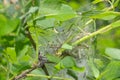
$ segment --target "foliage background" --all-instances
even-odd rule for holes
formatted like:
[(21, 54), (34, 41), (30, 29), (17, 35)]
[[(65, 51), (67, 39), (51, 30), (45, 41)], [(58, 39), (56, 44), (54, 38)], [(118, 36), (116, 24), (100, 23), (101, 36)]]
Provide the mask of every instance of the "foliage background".
[[(7, 80), (12, 79), (25, 70), (29, 69), (33, 66), (38, 63), (38, 53), (40, 52), (46, 59), (53, 63), (45, 63), (45, 65), (50, 75), (50, 76), (54, 76), (52, 80), (62, 79), (63, 80), (119, 80), (120, 78), (120, 49), (120, 21), (120, 0), (7, 0), (0, 0), (0, 80)], [(29, 73), (33, 75), (27, 75), (26, 80), (45, 80), (49, 79), (42, 68), (38, 68), (33, 71)], [(96, 34), (91, 37), (87, 38), (81, 42), (78, 41), (81, 39), (92, 34), (98, 30), (100, 34)], [(101, 32), (99, 31), (108, 25), (113, 26), (108, 28), (107, 28)], [(31, 35), (34, 42), (31, 41), (29, 34)], [(57, 76), (57, 79), (54, 77)]]

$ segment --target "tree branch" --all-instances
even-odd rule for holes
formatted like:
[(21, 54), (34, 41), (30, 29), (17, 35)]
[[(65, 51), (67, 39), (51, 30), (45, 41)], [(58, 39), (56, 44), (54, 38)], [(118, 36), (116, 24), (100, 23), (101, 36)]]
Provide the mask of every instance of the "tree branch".
[(87, 35), (80, 39), (72, 43), (72, 46), (74, 46), (81, 43), (82, 42), (86, 40), (99, 34), (101, 34), (111, 30), (115, 28), (120, 26), (120, 20), (119, 20), (115, 22), (113, 22), (113, 23), (106, 26), (88, 35)]
[(26, 29), (27, 33), (26, 34), (30, 41), (33, 46), (33, 47), (36, 51), (36, 45), (33, 39), (32, 38), (31, 34), (28, 27)]
[(34, 66), (30, 69), (28, 69), (24, 71), (20, 74), (12, 79), (13, 80), (18, 80), (22, 78), (25, 78), (27, 74), (31, 72), (37, 68), (38, 68), (39, 65), (36, 65)]
[[(14, 77), (12, 80), (18, 80), (22, 78), (25, 78), (27, 74), (36, 69), (39, 67), (41, 67), (47, 76), (49, 76), (48, 70), (47, 69), (45, 65), (46, 62), (47, 64), (47, 60), (45, 60), (44, 61), (43, 56), (40, 55), (40, 51), (38, 54), (38, 64), (34, 65), (31, 69), (28, 69), (24, 71), (20, 74), (19, 75)], [(28, 26), (26, 29), (27, 33), (26, 34), (30, 41), (33, 46), (33, 47), (36, 51), (36, 44), (33, 39), (30, 32)], [(50, 80), (52, 79), (47, 79)]]

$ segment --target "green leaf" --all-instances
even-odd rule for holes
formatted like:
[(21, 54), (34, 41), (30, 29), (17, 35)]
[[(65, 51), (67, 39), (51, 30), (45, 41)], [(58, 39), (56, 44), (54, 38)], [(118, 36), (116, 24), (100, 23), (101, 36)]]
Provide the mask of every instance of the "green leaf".
[(30, 58), (30, 56), (25, 54), (27, 53), (29, 46), (28, 45), (24, 45), (22, 49), (18, 52), (19, 54), (18, 59), (20, 63), (22, 59), (23, 62), (29, 60)]
[(107, 11), (105, 12), (91, 16), (91, 18), (100, 19), (107, 20), (111, 20), (118, 16), (120, 16), (120, 13), (119, 12)]
[[(45, 45), (49, 42), (47, 41), (53, 41), (55, 37), (56, 34), (53, 30), (49, 29), (43, 29), (36, 27), (38, 28), (30, 27), (29, 29), (32, 34), (33, 32), (32, 37), (34, 40), (36, 44), (37, 39), (39, 39), (39, 44), (44, 45)], [(36, 36), (36, 32), (37, 34), (40, 36)]]
[(113, 5), (115, 6), (113, 7), (117, 7), (119, 5), (120, 1), (120, 0), (116, 0)]
[(71, 69), (75, 71), (82, 72), (86, 69), (83, 67), (79, 67), (77, 66), (75, 61), (73, 57), (69, 56), (67, 56), (61, 60), (55, 67), (55, 68), (59, 70), (64, 69)]
[(116, 78), (118, 79), (113, 79), (116, 80), (120, 80), (120, 78)]
[(70, 6), (63, 4), (60, 9), (56, 14), (57, 15), (52, 15), (53, 17), (61, 21), (64, 21), (72, 18), (76, 16), (76, 14), (72, 9)]
[(103, 2), (105, 0), (95, 0), (91, 3), (96, 4), (100, 2)]
[(16, 51), (19, 62), (20, 62), (22, 57), (26, 56), (26, 54), (29, 48), (29, 44), (28, 46), (29, 42), (29, 40), (27, 39), (25, 35), (21, 34), (20, 34), (16, 37), (15, 42), (15, 51)]
[[(55, 4), (51, 5), (51, 6), (46, 6), (47, 2), (46, 4), (44, 3), (42, 7), (41, 5), (40, 13), (43, 14), (42, 17), (43, 15), (46, 16), (48, 18), (54, 18), (60, 21), (63, 21), (68, 20), (75, 17), (76, 16), (76, 12), (72, 10), (73, 9), (69, 6), (64, 4), (60, 5), (62, 6), (58, 5), (58, 6)], [(49, 4), (50, 5), (50, 2)], [(56, 6), (55, 7), (55, 5), (56, 5)]]
[(89, 61), (89, 66), (90, 66), (94, 76), (96, 77), (94, 78), (98, 78), (100, 73), (99, 71), (94, 64), (91, 58)]
[(114, 59), (119, 59), (120, 61), (120, 49), (112, 48), (106, 48), (105, 53), (109, 56)]
[(120, 20), (117, 21), (112, 23), (111, 26), (115, 27), (119, 27), (120, 25)]
[(12, 69), (10, 69), (14, 75), (15, 75), (20, 72), (27, 69), (31, 68), (31, 64), (30, 66), (28, 62), (22, 62), (22, 59), (21, 62), (22, 63), (16, 64), (12, 65), (14, 64), (10, 65), (10, 68)]
[(71, 68), (75, 66), (76, 66), (75, 61), (71, 56), (68, 56), (64, 58), (55, 66), (55, 68), (61, 70), (59, 69)]
[(93, 10), (86, 11), (82, 13), (83, 18), (84, 17), (88, 17), (93, 16), (104, 12), (100, 10), (96, 10), (92, 9)]
[(101, 72), (100, 80), (115, 80), (120, 77), (120, 61), (114, 61), (114, 60), (110, 62), (102, 73)]
[(72, 70), (76, 71), (81, 72), (85, 71), (85, 67), (82, 67), (74, 66), (73, 65)]
[(98, 67), (100, 69), (104, 67), (103, 61), (100, 59), (94, 59), (94, 62), (97, 68)]
[(15, 30), (18, 24), (19, 20), (18, 19), (14, 19), (10, 20), (8, 19), (4, 16), (0, 14), (0, 36), (2, 36), (10, 33), (14, 30)]
[(20, 62), (27, 62), (32, 58), (28, 55), (25, 55), (20, 58), (22, 61)]
[(29, 13), (34, 13), (40, 8), (36, 7), (31, 7), (28, 12)]
[(9, 58), (10, 62), (15, 63), (17, 60), (15, 49), (16, 48), (10, 47), (8, 47), (5, 51), (7, 54)]
[(48, 60), (48, 61), (58, 63), (61, 59), (60, 58), (56, 56), (51, 54), (47, 54), (46, 56)]
[(67, 72), (67, 74), (74, 78), (76, 80), (78, 80), (78, 76), (77, 75), (74, 71), (68, 69)]
[(47, 28), (55, 26), (54, 25), (55, 19), (53, 18), (48, 18), (50, 19), (38, 20), (36, 21), (36, 25), (42, 28)]
[(72, 50), (72, 46), (66, 43), (62, 45), (63, 50), (64, 49), (68, 49)]

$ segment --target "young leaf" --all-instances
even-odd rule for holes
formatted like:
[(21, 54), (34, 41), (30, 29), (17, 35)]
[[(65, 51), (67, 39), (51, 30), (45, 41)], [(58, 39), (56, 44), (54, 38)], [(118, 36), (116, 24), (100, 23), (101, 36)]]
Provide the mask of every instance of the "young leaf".
[(120, 0), (115, 0), (114, 5), (113, 3), (114, 7), (117, 7), (119, 5), (120, 1)]
[[(48, 3), (43, 3), (39, 12), (40, 12), (40, 14), (42, 14), (42, 16), (46, 16), (47, 18), (54, 18), (60, 21), (70, 20), (69, 19), (76, 17), (76, 12), (72, 10), (72, 8), (70, 6), (63, 4), (62, 5), (59, 5), (58, 3), (55, 3), (53, 4), (53, 2), (52, 3), (49, 3), (49, 4)], [(57, 1), (56, 1), (57, 2)], [(48, 5), (47, 4), (48, 4)], [(51, 5), (50, 5), (51, 4)]]
[(48, 61), (58, 63), (61, 59), (58, 57), (51, 54), (47, 54), (46, 57), (47, 57)]
[(120, 25), (120, 20), (117, 21), (112, 23), (111, 26), (115, 27), (119, 27)]
[(31, 7), (28, 12), (29, 13), (35, 13), (38, 9), (38, 7)]
[(99, 79), (102, 80), (115, 80), (120, 77), (120, 61), (114, 61), (114, 60), (110, 62), (105, 69), (101, 74)]
[(116, 80), (120, 80), (120, 78), (115, 78), (117, 79), (113, 79)]
[(89, 66), (90, 66), (94, 76), (96, 77), (94, 78), (98, 78), (100, 73), (99, 71), (94, 64), (91, 58), (89, 61)]
[(68, 49), (72, 50), (72, 46), (66, 43), (62, 45), (63, 50), (64, 49)]
[(60, 9), (56, 14), (57, 15), (52, 15), (53, 17), (61, 21), (64, 21), (72, 18), (76, 16), (76, 14), (72, 9), (70, 6), (63, 4)]
[(100, 14), (101, 13), (103, 13), (103, 11), (99, 10), (93, 10), (95, 9), (87, 11), (86, 11), (82, 13), (83, 18), (84, 17), (88, 17)]
[(100, 59), (96, 59), (98, 58), (94, 59), (94, 64), (95, 62), (96, 68), (97, 66), (99, 70), (100, 69), (104, 67), (103, 61)]
[(30, 48), (28, 44), (29, 42), (29, 41), (26, 37), (25, 35), (21, 34), (20, 34), (16, 37), (15, 42), (15, 50), (17, 54), (18, 61), (21, 61), (21, 58), (24, 62), (24, 59), (22, 59), (25, 55), (26, 57), (26, 54), (29, 48)]
[(91, 3), (96, 4), (105, 0), (95, 0)]
[(14, 30), (15, 30), (18, 24), (19, 20), (18, 19), (14, 19), (10, 20), (5, 17), (6, 16), (0, 15), (0, 36), (2, 36), (10, 33)]
[(42, 28), (47, 28), (55, 26), (54, 25), (55, 19), (53, 18), (48, 18), (50, 19), (38, 20), (36, 21), (36, 25)]
[(27, 62), (32, 58), (28, 55), (25, 55), (21, 57), (21, 59), (22, 61), (20, 62)]
[(64, 69), (71, 69), (75, 71), (82, 72), (86, 69), (83, 67), (79, 67), (77, 66), (75, 61), (73, 57), (69, 56), (67, 56), (61, 60), (55, 67), (55, 68), (59, 70)]
[(112, 48), (106, 48), (105, 53), (109, 56), (114, 59), (116, 59), (120, 60), (120, 49)]
[(67, 72), (67, 74), (71, 76), (76, 80), (78, 80), (78, 78), (77, 74), (73, 71), (68, 69)]
[(72, 68), (74, 66), (76, 66), (75, 61), (71, 56), (68, 56), (64, 58), (55, 66), (55, 68), (61, 70), (59, 69)]
[(10, 62), (15, 63), (17, 60), (15, 49), (16, 48), (10, 47), (8, 47), (5, 51), (6, 54), (8, 55)]
[(84, 72), (85, 68), (86, 67), (78, 67), (77, 65), (75, 66), (74, 67), (73, 65), (72, 70), (80, 72)]
[(119, 12), (107, 11), (105, 12), (91, 16), (91, 18), (100, 19), (107, 20), (111, 20), (118, 16), (120, 16), (120, 13)]

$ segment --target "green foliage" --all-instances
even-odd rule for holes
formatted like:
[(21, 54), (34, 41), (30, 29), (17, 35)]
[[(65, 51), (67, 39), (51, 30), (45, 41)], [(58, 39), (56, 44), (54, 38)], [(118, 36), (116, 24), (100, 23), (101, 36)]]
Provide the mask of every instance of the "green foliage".
[(81, 68), (77, 66), (75, 61), (73, 57), (69, 56), (68, 56), (64, 58), (56, 65), (55, 64), (55, 68), (59, 70), (67, 68), (67, 69), (71, 69), (77, 71), (81, 71), (79, 72), (84, 71), (84, 67), (81, 67)]
[[(17, 75), (25, 73), (25, 71), (31, 71), (25, 74), (25, 80), (46, 80), (51, 79), (55, 80), (59, 79), (64, 80), (119, 80), (120, 78), (120, 47), (120, 10), (119, 3), (120, 5), (120, 0), (28, 0), (0, 0), (0, 80), (10, 80), (17, 76)], [(45, 67), (48, 72), (46, 75)], [(40, 55), (37, 54), (40, 53)]]
[(78, 80), (78, 77), (75, 72), (71, 70), (67, 70), (67, 74), (71, 76), (76, 80)]
[[(49, 0), (50, 1), (46, 1), (42, 3), (40, 10), (39, 9), (40, 15), (41, 13), (43, 17), (44, 16), (48, 18), (54, 18), (58, 20), (63, 21), (70, 19), (76, 16), (76, 12), (74, 12), (70, 6), (63, 4), (59, 4), (59, 0), (54, 2)], [(51, 6), (50, 4), (51, 2)], [(57, 2), (58, 2), (58, 3), (57, 4)], [(53, 4), (53, 5), (52, 6), (52, 4)]]
[(111, 58), (120, 60), (120, 50), (119, 49), (111, 48), (107, 48), (105, 51), (106, 54), (111, 57)]
[[(111, 61), (107, 66), (103, 72), (101, 74), (100, 79), (109, 80), (115, 80), (119, 78), (120, 76), (119, 69), (120, 71), (120, 61)], [(113, 67), (113, 65), (114, 65), (114, 66)]]
[(50, 28), (54, 26), (55, 22), (55, 19), (53, 18), (48, 18), (50, 19), (40, 20), (39, 19), (36, 23), (36, 26), (38, 26), (44, 29)]
[(118, 16), (120, 16), (120, 13), (111, 11), (105, 11), (107, 12), (102, 12), (102, 13), (91, 16), (91, 18), (100, 19), (107, 20), (111, 20)]
[(17, 28), (19, 20), (20, 19), (14, 19), (10, 20), (5, 17), (4, 15), (0, 14), (0, 36), (6, 35), (10, 33)]
[(120, 20), (117, 21), (111, 24), (111, 26), (116, 27), (120, 26), (119, 22), (120, 24)]
[(64, 58), (55, 66), (58, 70), (66, 68), (71, 68), (75, 66), (76, 66), (76, 64), (73, 58), (69, 56), (68, 56)]
[(46, 57), (47, 57), (48, 61), (58, 63), (61, 59), (58, 57), (51, 54), (47, 54)]
[(6, 56), (7, 58), (8, 56), (8, 61), (9, 59), (11, 63), (15, 63), (17, 60), (16, 55), (15, 48), (11, 47), (9, 47), (5, 50)]
[(92, 60), (92, 59), (89, 60), (89, 64), (90, 66), (92, 71), (95, 78), (99, 77), (100, 72), (99, 71), (94, 64)]
[(102, 0), (94, 0), (93, 3), (94, 4), (104, 1)]
[(68, 44), (66, 44), (66, 43), (62, 45), (63, 50), (64, 49), (68, 49), (72, 50), (72, 46)]

